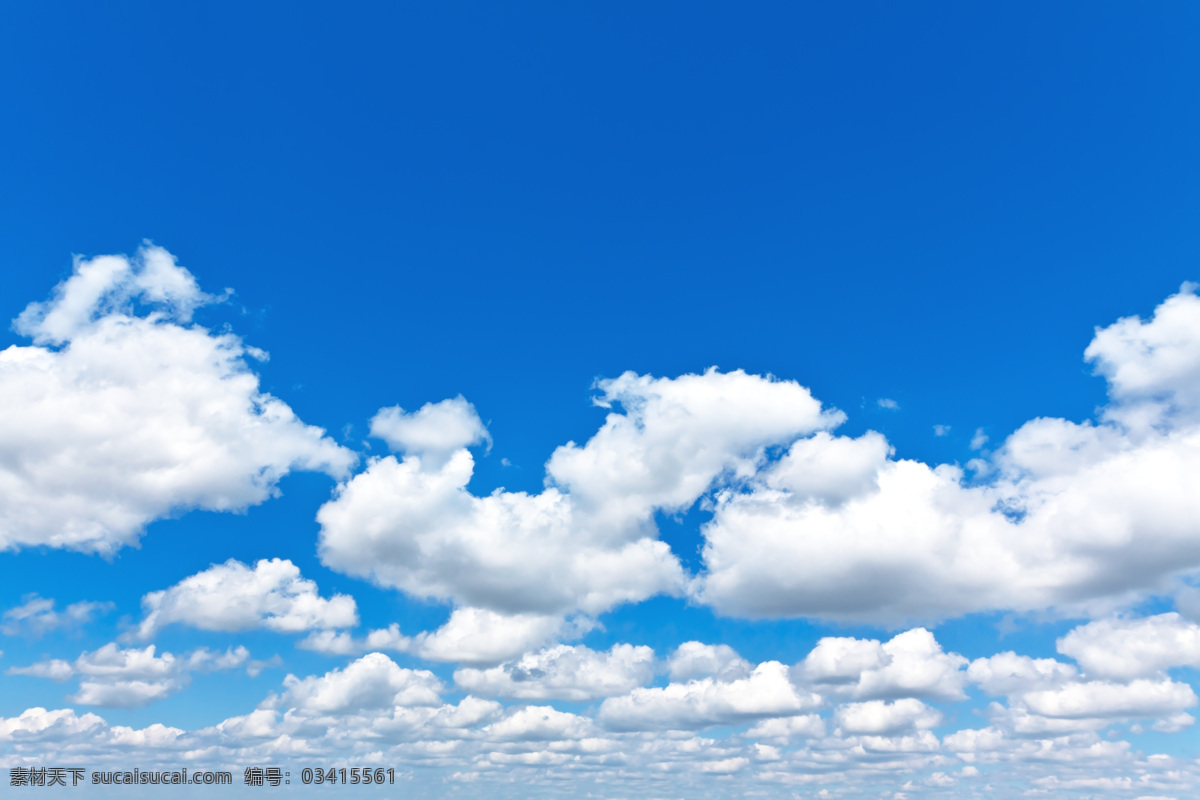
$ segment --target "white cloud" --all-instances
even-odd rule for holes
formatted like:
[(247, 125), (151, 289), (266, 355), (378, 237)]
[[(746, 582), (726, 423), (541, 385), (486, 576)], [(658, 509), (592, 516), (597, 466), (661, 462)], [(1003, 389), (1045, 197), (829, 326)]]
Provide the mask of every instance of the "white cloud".
[(356, 638), (346, 631), (338, 632), (329, 630), (313, 631), (304, 639), (297, 643), (298, 647), (329, 655), (354, 655), (372, 651), (390, 650), (398, 652), (410, 652), (412, 638), (402, 634), (398, 624), (394, 623), (387, 628), (371, 630), (366, 636)]
[(822, 702), (821, 696), (799, 690), (789, 681), (787, 668), (778, 662), (771, 661), (760, 664), (749, 677), (730, 681), (720, 681), (709, 678), (682, 683), (672, 683), (662, 688), (639, 688), (624, 696), (604, 700), (597, 719), (610, 730), (689, 730), (724, 724), (734, 724), (774, 716), (791, 716), (818, 707)]
[(534, 741), (580, 739), (594, 734), (594, 726), (589, 718), (558, 710), (550, 706), (527, 706), (512, 711), (503, 719), (484, 728), (483, 733), (487, 737), (503, 741)]
[(1194, 724), (1196, 720), (1192, 715), (1185, 712), (1179, 712), (1155, 721), (1152, 726), (1154, 730), (1165, 733), (1176, 733), (1186, 729)]
[(397, 706), (432, 706), (440, 704), (441, 684), (433, 673), (426, 670), (413, 670), (401, 668), (382, 653), (372, 653), (361, 657), (344, 668), (332, 670), (319, 677), (313, 676), (301, 679), (289, 674), (284, 681), (287, 692), (281, 700), (304, 710), (321, 713), (340, 713)]
[(943, 437), (948, 436), (951, 430), (951, 426), (943, 424), (933, 424), (934, 435), (937, 437)]
[(942, 718), (939, 712), (916, 699), (905, 698), (891, 702), (878, 700), (850, 704), (838, 707), (834, 713), (834, 719), (842, 731), (849, 734), (893, 735), (917, 729), (927, 729), (940, 724)]
[(822, 430), (809, 438), (798, 440), (792, 444), (785, 456), (772, 467), (766, 479), (766, 487), (771, 490), (793, 492), (828, 505), (837, 505), (877, 488), (879, 467), (893, 451), (881, 433), (869, 432), (858, 438), (835, 436)]
[(263, 502), (275, 492), (278, 480), (291, 469), (313, 469), (344, 476), (355, 458), (326, 437), (321, 429), (303, 424), (286, 404), (262, 391), (244, 356), (255, 353), (233, 334), (214, 334), (189, 322), (193, 308), (209, 300), (167, 251), (147, 244), (132, 260), (118, 255), (76, 261), (74, 274), (57, 287), (50, 301), (31, 304), (14, 323), (17, 331), (34, 338), (35, 346), (12, 346), (0, 352), (0, 395), (6, 399), (0, 423), (0, 531), (0, 550), (39, 545), (108, 554), (135, 541), (149, 522), (191, 509), (235, 511)]
[(1090, 677), (1108, 678), (1122, 680), (1150, 676), (1173, 667), (1200, 666), (1200, 625), (1183, 620), (1177, 613), (1172, 612), (1146, 618), (1134, 619), (1109, 619), (1092, 622), (1074, 629), (1058, 640), (1058, 651), (1074, 659)]
[(648, 682), (654, 675), (654, 652), (650, 647), (616, 644), (608, 652), (597, 652), (583, 646), (560, 645), (524, 655), (520, 659), (489, 669), (461, 668), (454, 673), (454, 682), (467, 691), (477, 694), (527, 700), (560, 699), (581, 702), (625, 693)]
[(59, 629), (75, 629), (89, 622), (94, 617), (108, 612), (115, 606), (110, 602), (93, 602), (83, 601), (70, 604), (60, 612), (55, 610), (55, 601), (32, 594), (23, 598), (23, 603), (6, 611), (0, 622), (0, 633), (11, 636), (22, 634), (39, 637), (52, 630)]
[[(793, 478), (784, 461), (764, 465), (750, 480), (750, 490), (719, 492), (712, 521), (703, 527), (705, 573), (693, 585), (693, 595), (722, 613), (749, 617), (806, 616), (888, 624), (989, 610), (1078, 610), (1091, 601), (1113, 602), (1164, 589), (1174, 574), (1200, 568), (1200, 387), (1200, 300), (1188, 290), (1163, 302), (1151, 321), (1125, 320), (1098, 332), (1085, 354), (1110, 381), (1111, 401), (1096, 424), (1037, 418), (1016, 431), (992, 458), (996, 469), (989, 484), (967, 485), (959, 468), (875, 456), (859, 490), (834, 501)], [(804, 445), (813, 468), (800, 475), (816, 473), (844, 437), (810, 437)]]
[(576, 638), (583, 635), (594, 626), (594, 621), (585, 617), (564, 618), (558, 615), (530, 614), (503, 614), (485, 609), (466, 607), (455, 609), (445, 624), (435, 630), (418, 633), (412, 636), (402, 634), (398, 625), (394, 623), (387, 628), (372, 630), (362, 637), (356, 637), (347, 632), (315, 631), (298, 643), (299, 647), (327, 654), (346, 655), (362, 653), (373, 650), (388, 650), (413, 654), (430, 661), (453, 662), (475, 665), (492, 665), (519, 656), (552, 640)]
[(739, 655), (732, 647), (723, 644), (709, 645), (696, 641), (682, 643), (673, 653), (667, 661), (668, 673), (672, 681), (678, 682), (696, 678), (712, 677), (724, 681), (746, 678), (753, 672), (753, 665)]
[(915, 697), (946, 699), (962, 699), (966, 674), (962, 669), (968, 660), (957, 654), (944, 652), (932, 633), (923, 628), (916, 628), (897, 635), (885, 643), (848, 637), (825, 637), (794, 670), (798, 680), (809, 682), (840, 695), (860, 699)]
[(887, 410), (899, 410), (899, 404), (896, 400), (888, 398), (880, 398), (876, 401), (879, 408)]
[(486, 441), (490, 443), (490, 435), (471, 404), (461, 396), (436, 403), (427, 403), (415, 412), (406, 412), (398, 406), (381, 409), (372, 419), (370, 425), (371, 435), (384, 439), (393, 450), (413, 455), (425, 460), (430, 460), (440, 466), (457, 450)]
[(51, 711), (41, 707), (30, 708), (13, 718), (0, 718), (0, 741), (12, 741), (18, 738), (26, 739), (55, 738), (83, 733), (90, 733), (106, 725), (104, 720), (95, 714), (87, 713), (79, 717), (72, 709), (62, 709)]
[(983, 428), (977, 428), (971, 440), (969, 445), (972, 450), (980, 450), (989, 441), (989, 437), (985, 433)]
[[(840, 421), (839, 413), (824, 412), (806, 389), (792, 382), (712, 370), (704, 374), (662, 380), (630, 373), (599, 383), (598, 406), (624, 409), (610, 413), (601, 429), (582, 448), (572, 442), (557, 449), (547, 463), (547, 488), (537, 495), (499, 490), (483, 498), (466, 490), (475, 466), (471, 454), (462, 448), (434, 461), (415, 456), (376, 458), (319, 511), (321, 558), (330, 567), (400, 589), (412, 595), (505, 614), (567, 615), (578, 610), (590, 615), (661, 593), (682, 593), (685, 574), (667, 545), (658, 540), (652, 517), (656, 512), (686, 510), (722, 475), (749, 474), (766, 448)], [(462, 422), (469, 409), (464, 403), (445, 419), (430, 412), (420, 425), (426, 439), (439, 436), (426, 428), (446, 425), (445, 442), (462, 442)]]
[(746, 732), (747, 738), (772, 740), (783, 744), (799, 738), (820, 738), (826, 735), (825, 721), (816, 713), (792, 716), (771, 718), (760, 721)]
[(1062, 684), (1074, 678), (1078, 672), (1073, 666), (1051, 659), (1035, 659), (1009, 651), (972, 661), (967, 670), (967, 678), (991, 695), (1009, 695), (1038, 689), (1051, 688)]
[(325, 629), (352, 626), (358, 622), (355, 600), (347, 595), (336, 595), (329, 599), (320, 598), (316, 582), (301, 577), (299, 568), (288, 559), (260, 559), (253, 567), (232, 559), (186, 578), (168, 589), (149, 593), (141, 599), (145, 616), (135, 634), (141, 638), (149, 638), (168, 625), (178, 623), (206, 630), (237, 631), (260, 628), (289, 633), (319, 628)]
[(1149, 402), (1165, 413), (1191, 415), (1200, 410), (1200, 298), (1195, 294), (1196, 284), (1184, 284), (1179, 293), (1170, 297), (1157, 307), (1152, 321), (1146, 322), (1137, 317), (1128, 317), (1097, 331), (1084, 356), (1096, 365), (1096, 371), (1108, 380), (1111, 395), (1128, 406), (1139, 406)]
[(1153, 680), (1139, 679), (1126, 684), (1103, 681), (1073, 682), (1059, 688), (1028, 692), (1021, 695), (1020, 700), (1033, 713), (1048, 717), (1079, 718), (1099, 718), (1108, 717), (1127, 718), (1169, 715), (1198, 704), (1197, 698), (1190, 685), (1166, 679)]
[(485, 609), (465, 607), (455, 609), (446, 624), (432, 632), (422, 632), (413, 637), (409, 650), (423, 658), (435, 661), (449, 661), (472, 664), (494, 664), (513, 657), (556, 638), (569, 638), (581, 635), (591, 628), (593, 623), (586, 619), (564, 620), (561, 616), (537, 614), (503, 614)]
[(224, 670), (239, 667), (249, 659), (249, 653), (244, 647), (230, 648), (220, 655), (203, 648), (181, 657), (166, 652), (156, 656), (156, 647), (121, 649), (113, 642), (94, 651), (82, 653), (74, 662), (56, 659), (36, 663), (27, 667), (9, 668), (8, 674), (46, 678), (61, 682), (80, 676), (79, 690), (69, 699), (82, 705), (129, 708), (147, 705), (179, 692), (189, 683), (189, 672)]

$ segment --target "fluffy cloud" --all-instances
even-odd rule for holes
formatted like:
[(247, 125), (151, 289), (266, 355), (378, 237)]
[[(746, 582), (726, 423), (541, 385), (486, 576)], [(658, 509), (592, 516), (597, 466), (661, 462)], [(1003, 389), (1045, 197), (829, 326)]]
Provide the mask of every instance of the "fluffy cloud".
[(259, 560), (253, 568), (233, 559), (188, 577), (168, 589), (149, 593), (141, 599), (145, 616), (135, 634), (144, 640), (170, 624), (179, 623), (206, 630), (233, 631), (263, 628), (280, 632), (293, 633), (316, 628), (329, 629), (356, 625), (358, 621), (355, 600), (347, 595), (337, 595), (329, 599), (320, 598), (315, 582), (301, 577), (299, 568), (288, 559)]
[(595, 624), (590, 619), (582, 617), (568, 619), (558, 615), (530, 614), (503, 614), (484, 609), (466, 607), (455, 609), (445, 624), (433, 631), (420, 632), (412, 636), (402, 634), (397, 624), (371, 631), (362, 637), (354, 637), (349, 632), (315, 631), (299, 643), (300, 647), (327, 654), (350, 655), (375, 650), (388, 650), (413, 654), (430, 661), (453, 662), (476, 665), (491, 665), (519, 656), (554, 639), (575, 638), (587, 632)]
[(648, 682), (654, 675), (654, 652), (650, 647), (618, 644), (606, 652), (597, 652), (583, 646), (560, 645), (524, 655), (520, 659), (489, 669), (459, 669), (454, 674), (454, 682), (467, 691), (477, 694), (527, 700), (560, 699), (574, 701), (584, 701), (622, 694)]
[(446, 624), (432, 632), (422, 632), (414, 637), (408, 650), (426, 659), (436, 661), (450, 661), (474, 664), (492, 664), (513, 657), (558, 637), (573, 637), (588, 631), (592, 623), (587, 620), (567, 621), (560, 616), (540, 614), (502, 614), (486, 609), (468, 607), (455, 609)]
[(373, 651), (390, 650), (398, 652), (408, 652), (411, 646), (412, 638), (402, 634), (398, 624), (394, 623), (387, 628), (371, 630), (364, 637), (354, 637), (349, 632), (327, 630), (315, 631), (296, 644), (298, 647), (329, 655), (355, 655)]
[(793, 716), (771, 718), (760, 721), (746, 732), (747, 738), (771, 740), (782, 744), (786, 744), (797, 738), (818, 738), (826, 736), (825, 721), (818, 714), (806, 714)]
[(799, 690), (789, 681), (787, 668), (778, 661), (760, 663), (749, 677), (730, 681), (720, 681), (710, 678), (681, 683), (672, 683), (662, 688), (639, 688), (624, 696), (606, 699), (601, 706), (597, 719), (610, 730), (689, 730), (724, 724), (733, 724), (775, 716), (793, 716), (820, 706), (823, 699), (818, 695)]
[(232, 648), (219, 655), (202, 648), (180, 658), (168, 652), (157, 656), (154, 644), (142, 649), (121, 649), (113, 642), (97, 650), (83, 653), (73, 662), (57, 659), (37, 663), (27, 667), (9, 668), (8, 674), (46, 678), (61, 682), (77, 676), (81, 678), (78, 692), (69, 699), (82, 705), (125, 708), (144, 706), (175, 694), (187, 685), (190, 672), (231, 669), (243, 665), (250, 655), (244, 647)]
[(667, 661), (668, 673), (672, 681), (684, 681), (695, 678), (711, 677), (725, 681), (748, 677), (754, 668), (752, 664), (739, 656), (735, 650), (727, 645), (709, 645), (696, 641), (682, 643)]
[(1053, 688), (1073, 679), (1078, 673), (1073, 666), (1050, 659), (1036, 659), (1009, 651), (989, 657), (976, 659), (967, 669), (967, 678), (991, 695), (1010, 695), (1037, 689)]
[[(1085, 357), (1096, 365), (1096, 371), (1107, 379), (1112, 396), (1129, 407), (1138, 407), (1151, 402), (1162, 413), (1195, 415), (1200, 409), (1200, 298), (1195, 294), (1197, 285), (1188, 283), (1156, 308), (1153, 320), (1148, 323), (1136, 317), (1123, 318), (1109, 327), (1099, 330), (1085, 352)], [(1148, 419), (1142, 412), (1138, 417)]]
[(417, 411), (410, 413), (397, 406), (382, 409), (371, 419), (370, 435), (384, 439), (393, 451), (406, 453), (440, 465), (457, 450), (486, 441), (490, 443), (490, 436), (473, 406), (463, 396), (434, 403), (427, 403)]
[(483, 732), (486, 736), (502, 741), (533, 741), (581, 739), (594, 733), (592, 721), (586, 717), (560, 711), (549, 706), (527, 706), (511, 712), (503, 719), (486, 727)]
[(25, 597), (21, 605), (8, 609), (0, 620), (0, 633), (11, 636), (22, 634), (38, 637), (52, 630), (77, 628), (87, 623), (94, 617), (109, 611), (115, 606), (109, 602), (93, 602), (83, 601), (70, 604), (61, 611), (55, 611), (55, 601), (33, 594)]
[(190, 322), (193, 309), (211, 300), (165, 249), (147, 245), (132, 259), (116, 255), (76, 261), (73, 275), (57, 287), (50, 301), (32, 304), (16, 319), (15, 330), (34, 339), (35, 346), (11, 346), (0, 353), (0, 396), (5, 397), (5, 412), (0, 418), (0, 450), (7, 455), (0, 464), (0, 550), (40, 545), (107, 554), (135, 541), (150, 521), (191, 509), (234, 511), (262, 502), (275, 492), (278, 480), (291, 469), (313, 469), (344, 476), (355, 456), (326, 438), (320, 429), (303, 424), (285, 403), (263, 392), (245, 357), (265, 357), (232, 334), (214, 334)]
[(1166, 679), (1154, 680), (1139, 679), (1126, 684), (1103, 681), (1073, 682), (1059, 688), (1028, 692), (1021, 695), (1021, 702), (1036, 714), (1048, 717), (1081, 718), (1117, 717), (1121, 718), (1152, 717), (1168, 715), (1196, 705), (1198, 700), (1190, 685)]
[(794, 670), (797, 680), (814, 684), (838, 695), (859, 699), (913, 697), (945, 699), (962, 699), (967, 659), (955, 653), (945, 653), (933, 634), (923, 628), (916, 628), (897, 635), (885, 643), (848, 637), (825, 637), (817, 645)]
[(1140, 619), (1109, 619), (1092, 622), (1073, 630), (1058, 640), (1058, 651), (1077, 661), (1089, 676), (1122, 680), (1148, 676), (1170, 668), (1184, 666), (1200, 666), (1200, 625), (1183, 620), (1176, 612)]
[[(687, 509), (722, 475), (749, 474), (762, 457), (764, 449), (838, 422), (841, 416), (823, 411), (807, 390), (793, 382), (714, 371), (665, 380), (629, 373), (599, 384), (598, 406), (613, 409), (600, 430), (582, 447), (572, 442), (557, 449), (547, 463), (547, 488), (537, 495), (500, 490), (481, 498), (466, 490), (475, 465), (467, 449), (445, 450), (477, 441), (482, 425), (466, 401), (445, 401), (410, 415), (386, 409), (376, 417), (372, 428), (408, 454), (375, 459), (320, 510), (320, 554), (327, 566), (420, 596), (502, 614), (564, 615), (579, 611), (592, 615), (663, 592), (682, 593), (685, 578), (678, 561), (653, 527), (654, 513)], [(438, 458), (422, 457), (433, 448)]]
[(289, 674), (285, 679), (286, 693), (280, 700), (303, 710), (321, 713), (339, 713), (396, 706), (431, 706), (440, 704), (441, 684), (433, 673), (425, 670), (402, 669), (382, 653), (370, 653), (341, 669), (332, 670), (321, 676), (312, 676), (302, 679)]
[(70, 709), (62, 709), (50, 711), (40, 706), (28, 709), (15, 718), (0, 718), (0, 741), (12, 741), (19, 738), (27, 739), (56, 738), (84, 733), (89, 733), (105, 725), (104, 720), (95, 714), (88, 713), (80, 716)]
[(923, 729), (934, 727), (941, 722), (941, 714), (920, 701), (911, 697), (891, 702), (878, 700), (849, 704), (835, 709), (834, 717), (841, 730), (850, 734), (892, 735), (909, 731), (914, 728)]
[(750, 480), (751, 489), (719, 493), (712, 521), (703, 527), (705, 575), (693, 585), (695, 596), (723, 613), (747, 616), (804, 616), (889, 623), (916, 618), (935, 618), (991, 609), (1076, 608), (1089, 601), (1164, 589), (1169, 578), (1181, 570), (1200, 568), (1200, 327), (1200, 299), (1189, 286), (1159, 306), (1152, 320), (1126, 319), (1098, 332), (1084, 355), (1109, 382), (1110, 401), (1098, 423), (1035, 419), (1016, 431), (993, 457), (991, 482), (972, 486), (957, 467), (892, 459), (878, 433), (852, 438), (822, 434), (797, 441), (780, 461), (764, 465)]

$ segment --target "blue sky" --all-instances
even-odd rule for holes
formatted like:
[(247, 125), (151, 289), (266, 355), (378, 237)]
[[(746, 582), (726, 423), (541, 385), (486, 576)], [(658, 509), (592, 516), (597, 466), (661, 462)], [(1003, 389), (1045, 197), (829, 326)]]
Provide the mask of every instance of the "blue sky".
[(165, 765), (240, 769), (250, 765), (393, 766), (419, 797), (594, 791), (599, 796), (1000, 797), (1188, 798), (1200, 784), (1194, 718), (1200, 650), (1200, 300), (1196, 296), (1200, 171), (1196, 8), (1010, 3), (1001, 8), (675, 4), (347, 5), (21, 4), (0, 11), (0, 317), (0, 398), (0, 767)]

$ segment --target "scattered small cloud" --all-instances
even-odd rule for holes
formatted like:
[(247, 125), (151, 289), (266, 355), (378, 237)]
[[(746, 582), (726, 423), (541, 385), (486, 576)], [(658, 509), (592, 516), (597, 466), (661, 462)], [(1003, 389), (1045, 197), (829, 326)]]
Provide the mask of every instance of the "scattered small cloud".
[(944, 437), (949, 435), (952, 426), (940, 424), (933, 425), (934, 435), (938, 437)]
[(882, 409), (895, 411), (900, 409), (899, 403), (896, 400), (889, 398), (879, 398), (877, 402), (878, 407)]
[(8, 636), (25, 635), (37, 638), (52, 630), (59, 629), (77, 629), (95, 617), (110, 612), (114, 606), (111, 602), (92, 602), (84, 601), (71, 604), (61, 611), (55, 611), (55, 599), (43, 598), (35, 593), (22, 597), (23, 603), (6, 611), (0, 621), (0, 632)]

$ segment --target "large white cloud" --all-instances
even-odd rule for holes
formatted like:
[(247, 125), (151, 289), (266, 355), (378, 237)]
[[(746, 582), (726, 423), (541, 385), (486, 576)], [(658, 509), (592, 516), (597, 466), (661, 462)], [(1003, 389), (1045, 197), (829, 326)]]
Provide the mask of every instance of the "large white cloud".
[(993, 458), (990, 482), (972, 483), (958, 467), (892, 459), (878, 433), (850, 439), (822, 434), (795, 442), (781, 460), (766, 465), (750, 480), (751, 491), (724, 491), (718, 497), (712, 521), (703, 527), (705, 575), (695, 585), (695, 596), (723, 613), (748, 616), (804, 616), (889, 623), (910, 619), (930, 619), (992, 609), (1079, 608), (1090, 602), (1168, 589), (1173, 574), (1200, 568), (1200, 355), (1200, 299), (1188, 287), (1159, 306), (1152, 320), (1126, 319), (1098, 332), (1085, 355), (1108, 380), (1111, 400), (1097, 423), (1037, 418), (1016, 431)]
[(955, 653), (945, 653), (931, 632), (923, 628), (916, 628), (896, 635), (887, 642), (841, 637), (824, 637), (792, 671), (798, 681), (812, 684), (828, 692), (857, 699), (883, 699), (920, 697), (952, 700), (964, 698), (963, 686), (967, 676), (963, 669), (968, 660)]
[(661, 688), (638, 688), (624, 696), (609, 698), (602, 703), (598, 716), (599, 721), (611, 730), (692, 730), (724, 724), (733, 724), (776, 716), (793, 716), (819, 707), (823, 701), (819, 695), (799, 689), (789, 681), (787, 668), (778, 661), (760, 663), (748, 677), (725, 681), (707, 678), (681, 683), (673, 683)]
[(1033, 713), (1048, 717), (1080, 718), (1127, 717), (1152, 717), (1168, 715), (1196, 705), (1198, 701), (1195, 693), (1189, 685), (1168, 679), (1137, 679), (1126, 684), (1104, 681), (1072, 682), (1058, 688), (1032, 691), (1021, 694), (1020, 701)]
[(875, 700), (845, 705), (835, 709), (834, 717), (841, 730), (849, 734), (891, 735), (910, 731), (915, 728), (924, 729), (938, 725), (942, 718), (941, 714), (921, 701), (910, 697), (894, 701)]
[(321, 557), (328, 566), (422, 597), (505, 614), (563, 615), (578, 611), (592, 615), (663, 592), (681, 593), (686, 579), (677, 559), (658, 537), (652, 520), (655, 512), (687, 509), (722, 476), (751, 473), (767, 448), (840, 421), (840, 414), (825, 412), (807, 390), (793, 382), (713, 371), (663, 380), (629, 373), (600, 384), (599, 406), (615, 409), (595, 436), (581, 447), (572, 442), (554, 451), (547, 465), (547, 489), (537, 494), (499, 490), (481, 498), (467, 490), (475, 460), (466, 449), (446, 450), (479, 440), (483, 429), (469, 404), (459, 400), (428, 406), (412, 415), (386, 408), (374, 419), (373, 430), (407, 455), (378, 458), (349, 482), (319, 511)]
[(430, 671), (401, 668), (382, 653), (369, 653), (341, 669), (332, 670), (321, 676), (312, 676), (301, 679), (289, 674), (284, 682), (286, 692), (280, 700), (303, 710), (321, 713), (339, 713), (397, 706), (431, 706), (440, 704), (441, 683)]
[(618, 644), (606, 652), (597, 652), (583, 646), (560, 645), (524, 655), (520, 659), (488, 669), (464, 668), (454, 672), (454, 680), (457, 685), (474, 694), (529, 700), (560, 699), (574, 701), (586, 701), (625, 693), (648, 682), (653, 677), (655, 662), (653, 650), (649, 647)]
[(1051, 659), (1036, 659), (1009, 651), (988, 657), (980, 658), (971, 662), (967, 670), (967, 678), (991, 695), (1011, 695), (1023, 692), (1057, 687), (1074, 678), (1078, 672), (1073, 666)]
[(313, 469), (344, 476), (355, 458), (325, 436), (321, 429), (303, 424), (286, 404), (261, 390), (245, 356), (266, 357), (230, 333), (216, 334), (189, 322), (194, 309), (212, 299), (200, 291), (193, 277), (164, 250), (147, 244), (134, 258), (111, 256), (76, 261), (73, 275), (58, 286), (50, 300), (30, 305), (16, 320), (16, 331), (34, 338), (34, 346), (11, 346), (0, 353), (0, 394), (4, 404), (0, 427), (0, 550), (39, 545), (109, 553), (136, 540), (150, 521), (191, 509), (234, 511), (260, 503), (272, 495), (279, 479), (291, 469)]
[(299, 568), (288, 559), (260, 559), (253, 568), (233, 559), (190, 576), (165, 590), (148, 593), (142, 600), (144, 618), (137, 628), (136, 636), (146, 639), (168, 625), (179, 623), (206, 630), (237, 631), (260, 628), (289, 633), (354, 626), (358, 620), (355, 600), (347, 595), (336, 595), (330, 599), (320, 598), (315, 581), (301, 577)]
[(1125, 680), (1148, 676), (1173, 667), (1200, 666), (1200, 625), (1183, 620), (1176, 612), (1146, 618), (1134, 619), (1108, 619), (1095, 621), (1074, 629), (1058, 640), (1058, 651), (1071, 657), (1092, 677)]
[(678, 682), (696, 678), (712, 677), (722, 680), (731, 680), (748, 677), (753, 670), (753, 665), (739, 655), (732, 647), (722, 644), (710, 645), (695, 641), (687, 641), (678, 646), (667, 661), (668, 673), (672, 681)]

